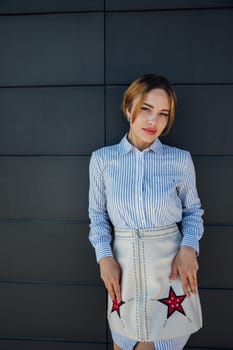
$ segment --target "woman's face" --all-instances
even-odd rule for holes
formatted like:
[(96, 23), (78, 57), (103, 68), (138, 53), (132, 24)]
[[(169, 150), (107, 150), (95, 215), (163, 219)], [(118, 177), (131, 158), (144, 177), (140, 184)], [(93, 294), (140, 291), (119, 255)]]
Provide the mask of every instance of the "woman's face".
[[(142, 150), (150, 146), (161, 134), (165, 128), (168, 122), (169, 115), (170, 109), (170, 103), (168, 94), (162, 89), (156, 88), (148, 93), (145, 98), (142, 105), (141, 109), (136, 116), (132, 123), (132, 113), (127, 109), (127, 115), (130, 120), (130, 128), (128, 136), (129, 140), (139, 149)], [(131, 111), (134, 109), (132, 107)]]

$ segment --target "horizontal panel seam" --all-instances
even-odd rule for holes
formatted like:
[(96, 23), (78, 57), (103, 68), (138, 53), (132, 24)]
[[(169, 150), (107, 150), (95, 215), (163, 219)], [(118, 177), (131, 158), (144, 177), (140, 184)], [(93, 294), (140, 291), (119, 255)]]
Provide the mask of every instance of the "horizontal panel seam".
[(225, 7), (217, 6), (213, 6), (211, 7), (185, 7), (161, 8), (157, 8), (135, 9), (120, 9), (116, 10), (112, 9), (113, 10), (108, 9), (104, 12), (109, 13), (126, 13), (151, 12), (176, 12), (191, 11), (189, 12), (198, 11), (206, 11), (211, 10), (211, 11), (231, 9), (233, 8), (233, 6), (223, 6)]
[(45, 281), (39, 280), (14, 280), (6, 280), (0, 279), (0, 285), (9, 284), (13, 285), (11, 284), (26, 285), (40, 285), (59, 286), (63, 286), (67, 287), (71, 286), (76, 287), (84, 287), (99, 288), (104, 289), (104, 288), (103, 284), (99, 283), (86, 283), (71, 281), (49, 281), (43, 280)]
[(233, 7), (233, 6), (223, 6), (225, 7), (217, 6), (214, 6), (210, 7), (183, 7), (161, 8), (131, 9), (120, 9), (114, 10), (115, 9), (86, 10), (82, 10), (60, 11), (49, 11), (27, 12), (20, 12), (16, 13), (10, 12), (0, 13), (0, 17), (6, 17), (13, 16), (11, 17), (30, 16), (34, 16), (55, 15), (78, 14), (84, 14), (103, 13), (101, 14), (108, 13), (133, 13), (162, 12), (174, 12), (191, 11), (189, 12), (196, 11), (217, 11), (221, 10), (232, 9)]
[(0, 341), (4, 340), (17, 341), (24, 341), (43, 342), (60, 342), (67, 343), (86, 344), (107, 344), (104, 342), (100, 342), (84, 340), (77, 340), (58, 338), (48, 338), (30, 337), (16, 337), (12, 336), (10, 337), (6, 337), (0, 336)]
[(205, 346), (195, 346), (189, 345), (191, 346), (185, 346), (185, 349), (190, 349), (205, 350), (231, 350), (231, 348), (225, 348), (221, 346), (221, 347)]
[(16, 17), (35, 16), (54, 15), (80, 14), (93, 14), (97, 13), (104, 14), (104, 9), (100, 9), (102, 10), (82, 10), (64, 11), (49, 11), (43, 12), (45, 11), (37, 12), (22, 12), (16, 13), (10, 12), (0, 13), (0, 17)]
[(233, 291), (233, 288), (229, 287), (230, 288), (226, 287), (200, 287), (199, 285), (198, 289), (201, 290), (205, 290), (203, 291), (207, 290), (210, 291), (208, 290), (219, 291)]
[[(0, 89), (18, 89), (23, 88), (21, 89), (28, 88), (63, 88), (68, 87), (66, 88), (79, 87), (128, 87), (129, 84), (125, 83), (112, 83), (96, 84), (92, 83), (94, 84), (58, 84), (38, 85), (2, 85), (1, 84)], [(205, 83), (199, 82), (193, 83), (195, 82), (185, 83), (177, 83), (173, 82), (173, 86), (181, 87), (184, 86), (218, 86), (218, 85), (222, 86), (226, 85), (227, 86), (233, 86), (233, 83), (227, 82), (213, 82)]]
[(0, 155), (0, 159), (3, 158), (43, 158), (75, 158), (73, 159), (82, 158), (80, 159), (90, 158), (90, 155), (64, 155), (58, 154), (60, 155), (48, 154), (44, 155), (38, 154), (2, 154)]
[(78, 225), (89, 224), (89, 220), (59, 220), (39, 219), (0, 219), (0, 224), (12, 224), (16, 223), (23, 224), (45, 224), (76, 224)]
[(36, 88), (40, 89), (47, 88), (64, 88), (83, 87), (103, 87), (106, 85), (102, 84), (58, 84), (49, 84), (47, 85), (9, 85), (3, 86), (5, 85), (0, 86), (0, 89), (18, 89), (23, 88), (21, 89), (28, 88)]

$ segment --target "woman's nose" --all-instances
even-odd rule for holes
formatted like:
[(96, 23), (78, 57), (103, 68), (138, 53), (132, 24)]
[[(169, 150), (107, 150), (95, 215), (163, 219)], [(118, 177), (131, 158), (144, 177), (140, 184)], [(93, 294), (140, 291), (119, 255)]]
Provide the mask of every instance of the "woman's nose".
[(149, 117), (149, 122), (153, 123), (157, 123), (158, 119), (158, 115), (154, 113), (151, 113)]

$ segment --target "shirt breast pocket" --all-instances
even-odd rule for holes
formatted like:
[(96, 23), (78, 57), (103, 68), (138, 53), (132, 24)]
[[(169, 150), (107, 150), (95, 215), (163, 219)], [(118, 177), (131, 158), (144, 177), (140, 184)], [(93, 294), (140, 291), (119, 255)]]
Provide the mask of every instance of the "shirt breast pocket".
[(177, 176), (167, 175), (158, 175), (160, 176), (155, 176), (154, 186), (155, 196), (156, 196), (158, 201), (163, 203), (166, 202), (177, 200), (178, 195), (177, 188), (178, 187), (180, 182), (178, 177)]

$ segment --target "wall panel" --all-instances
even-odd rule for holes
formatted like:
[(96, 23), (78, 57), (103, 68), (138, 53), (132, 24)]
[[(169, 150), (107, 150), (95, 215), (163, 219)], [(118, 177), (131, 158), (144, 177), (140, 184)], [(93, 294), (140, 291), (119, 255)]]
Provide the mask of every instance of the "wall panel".
[(232, 252), (233, 240), (233, 226), (220, 226), (209, 226), (205, 227), (204, 235), (200, 243), (200, 248), (199, 263), (200, 267), (199, 272), (199, 284), (201, 288), (226, 288), (233, 289), (233, 279), (228, 277), (232, 274), (233, 256)]
[(43, 85), (91, 84), (99, 84), (103, 83), (104, 57), (104, 52), (103, 48), (104, 42), (103, 32), (104, 28), (103, 21), (103, 14), (100, 13), (63, 14), (23, 16), (6, 16), (0, 17), (0, 41), (1, 45), (0, 68), (0, 86)]
[(99, 269), (95, 257), (94, 250), (89, 243), (88, 238), (89, 229), (88, 224), (60, 223), (56, 222), (52, 223), (34, 222), (35, 223), (18, 222), (9, 224), (0, 222), (0, 280), (20, 280), (35, 281), (64, 282), (91, 285), (102, 285), (99, 275)]
[(4, 157), (0, 158), (0, 219), (8, 220), (39, 219), (43, 220), (47, 219), (54, 220), (87, 220), (88, 216), (87, 210), (88, 200), (87, 191), (88, 193), (88, 172), (89, 158), (85, 157), (50, 157)]
[(30, 13), (53, 12), (76, 11), (91, 11), (104, 10), (104, 0), (84, 0), (86, 1), (78, 0), (33, 0), (35, 1), (27, 0), (20, 0), (20, 2), (16, 0), (9, 1), (0, 1), (0, 14)]
[(231, 183), (233, 176), (233, 157), (198, 157), (194, 159), (197, 176), (197, 184), (203, 207), (205, 210), (204, 219), (206, 224), (228, 225), (232, 225), (233, 189)]
[(78, 341), (83, 342), (88, 341), (101, 342), (105, 342), (105, 293), (103, 288), (83, 286), (46, 285), (40, 284), (0, 284), (0, 307), (1, 311), (0, 324), (0, 337), (11, 337), (54, 338)]
[(107, 10), (147, 10), (175, 9), (174, 10), (185, 8), (193, 9), (198, 8), (210, 8), (232, 7), (232, 0), (190, 0), (189, 1), (183, 0), (155, 0), (157, 1), (151, 0), (144, 0), (143, 2), (140, 0), (110, 0), (106, 2)]
[(113, 13), (107, 14), (106, 23), (106, 76), (108, 84), (117, 84), (128, 83), (136, 77), (146, 73), (154, 73), (168, 76), (173, 83), (233, 83), (232, 63), (233, 53), (232, 39), (233, 25), (232, 17), (233, 9), (224, 10), (212, 10), (206, 11), (196, 10), (188, 11), (145, 12)]
[(198, 332), (193, 335), (190, 340), (188, 344), (190, 346), (201, 347), (205, 347), (225, 349), (232, 349), (233, 345), (232, 333), (232, 329), (230, 325), (232, 321), (233, 305), (231, 301), (233, 296), (233, 290), (223, 290), (217, 289), (215, 290), (201, 290), (200, 296), (202, 301), (203, 315), (203, 323), (204, 327)]
[(24, 155), (28, 154), (35, 155), (86, 155), (91, 153), (95, 149), (101, 147), (104, 143), (104, 91), (103, 87), (83, 87), (30, 88), (10, 88), (0, 89), (0, 102), (1, 108), (0, 131), (0, 154), (8, 155)]

